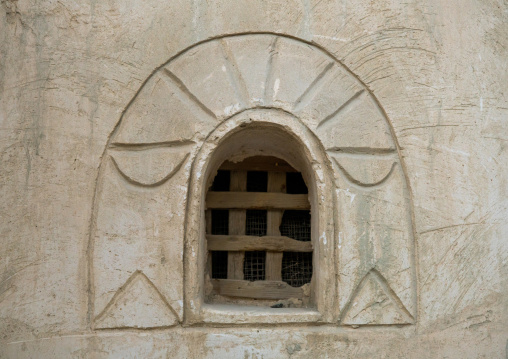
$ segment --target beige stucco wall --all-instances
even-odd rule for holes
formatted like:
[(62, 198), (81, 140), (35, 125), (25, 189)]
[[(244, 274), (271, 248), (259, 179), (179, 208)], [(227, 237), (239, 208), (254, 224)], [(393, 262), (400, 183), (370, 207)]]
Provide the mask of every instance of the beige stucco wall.
[[(8, 0), (1, 2), (0, 41), (0, 197), (0, 357), (122, 357), (241, 357), (464, 358), (506, 358), (508, 345), (508, 111), (508, 6), (501, 1), (453, 2), (443, 0), (402, 2), (290, 1), (111, 1), (71, 2)], [(413, 208), (409, 213), (414, 227), (416, 290), (413, 325), (352, 327), (336, 324), (253, 325), (240, 327), (204, 325), (188, 327), (180, 317), (172, 327), (155, 329), (99, 329), (95, 323), (90, 288), (90, 237), (95, 229), (93, 204), (101, 165), (110, 137), (123, 112), (146, 79), (158, 68), (181, 51), (205, 39), (249, 32), (278, 34), (314, 43), (331, 54), (354, 74), (378, 100), (391, 123), (405, 167)], [(180, 188), (166, 195), (176, 215), (166, 229), (179, 237), (165, 247), (169, 252), (183, 250), (183, 227), (177, 227), (184, 208), (178, 196), (186, 191)], [(167, 289), (167, 297), (176, 296), (170, 304), (181, 318), (184, 310), (177, 297), (185, 289)], [(168, 279), (182, 278), (183, 262), (177, 265)], [(190, 164), (176, 178), (188, 182)], [(165, 280), (148, 274), (150, 281)]]

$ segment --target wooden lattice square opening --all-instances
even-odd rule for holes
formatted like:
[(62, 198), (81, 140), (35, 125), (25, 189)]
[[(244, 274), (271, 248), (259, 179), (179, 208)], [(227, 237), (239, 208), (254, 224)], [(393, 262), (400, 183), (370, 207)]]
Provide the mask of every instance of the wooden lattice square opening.
[(253, 281), (258, 281), (265, 280), (266, 276), (266, 251), (245, 251), (244, 254), (244, 266), (243, 270), (244, 276), (244, 280)]
[(208, 253), (205, 277), (209, 282), (206, 301), (213, 303), (243, 303), (271, 306), (276, 308), (288, 306), (293, 307), (304, 307), (308, 304), (310, 295), (310, 284), (313, 272), (313, 253), (311, 237), (311, 214), (307, 187), (301, 174), (283, 160), (274, 157), (256, 156), (236, 163), (227, 161), (219, 168), (206, 198), (206, 234)]

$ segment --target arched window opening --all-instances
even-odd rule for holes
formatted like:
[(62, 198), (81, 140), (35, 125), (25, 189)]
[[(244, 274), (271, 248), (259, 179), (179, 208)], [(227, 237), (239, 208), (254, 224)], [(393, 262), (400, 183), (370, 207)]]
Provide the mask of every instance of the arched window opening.
[(309, 305), (311, 283), (313, 271), (313, 250), (311, 238), (311, 207), (308, 197), (308, 188), (301, 174), (287, 162), (279, 158), (271, 156), (253, 156), (238, 162), (226, 161), (219, 167), (206, 196), (205, 216), (206, 222), (207, 264), (205, 268), (206, 294), (205, 301), (209, 303), (230, 303), (269, 306), (274, 308), (291, 307), (305, 307)]

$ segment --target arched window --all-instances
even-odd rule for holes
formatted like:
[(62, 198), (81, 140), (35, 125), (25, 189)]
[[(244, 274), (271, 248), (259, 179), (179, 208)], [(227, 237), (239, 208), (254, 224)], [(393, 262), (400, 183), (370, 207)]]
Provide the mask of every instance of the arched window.
[(311, 231), (311, 207), (308, 198), (308, 189), (301, 173), (280, 158), (268, 156), (254, 156), (239, 162), (226, 161), (220, 167), (206, 196), (206, 240), (208, 251), (205, 276), (207, 283), (206, 301), (210, 303), (245, 303), (276, 307), (303, 307), (309, 305), (311, 279), (313, 274)]
[(335, 268), (333, 240), (335, 224), (334, 219), (332, 181), (329, 163), (321, 146), (304, 125), (293, 116), (280, 110), (263, 109), (243, 112), (222, 123), (209, 136), (197, 154), (193, 164), (187, 207), (185, 259), (185, 302), (188, 308), (186, 319), (187, 323), (236, 323), (240, 320), (245, 323), (285, 323), (329, 321), (335, 311)]

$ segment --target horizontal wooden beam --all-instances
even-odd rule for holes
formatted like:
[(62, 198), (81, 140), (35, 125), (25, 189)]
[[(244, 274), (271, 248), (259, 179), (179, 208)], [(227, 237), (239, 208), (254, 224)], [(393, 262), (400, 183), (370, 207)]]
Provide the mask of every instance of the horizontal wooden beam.
[(275, 300), (292, 298), (303, 299), (303, 289), (300, 287), (292, 287), (286, 283), (281, 281), (253, 281), (253, 282), (241, 280), (218, 279), (211, 280), (214, 289), (218, 294), (226, 296), (259, 299), (270, 299)]
[(209, 191), (206, 200), (206, 206), (210, 209), (277, 209), (300, 210), (310, 209), (310, 205), (307, 194), (288, 194), (284, 193), (250, 192), (219, 192)]
[(297, 172), (290, 164), (285, 161), (275, 157), (271, 156), (255, 156), (244, 159), (242, 162), (236, 162), (226, 161), (220, 166), (219, 170), (234, 170), (257, 171), (282, 172)]
[(219, 251), (251, 251), (262, 250), (278, 252), (282, 252), (286, 251), (291, 252), (312, 252), (312, 244), (309, 240), (308, 242), (300, 241), (284, 236), (260, 236), (262, 237), (243, 235), (207, 235), (207, 246), (208, 250)]

